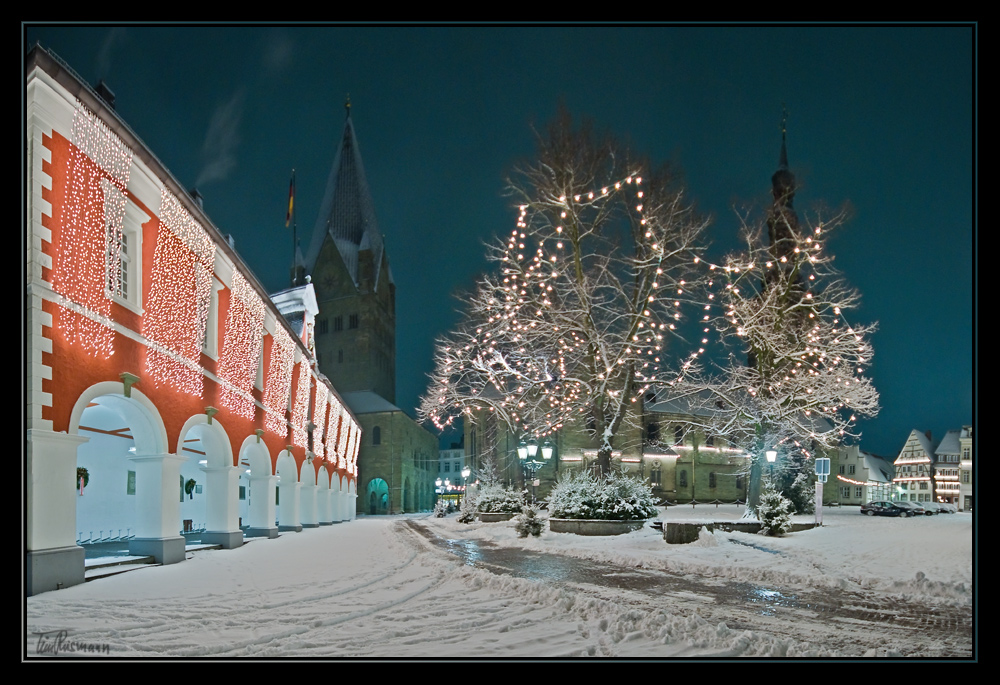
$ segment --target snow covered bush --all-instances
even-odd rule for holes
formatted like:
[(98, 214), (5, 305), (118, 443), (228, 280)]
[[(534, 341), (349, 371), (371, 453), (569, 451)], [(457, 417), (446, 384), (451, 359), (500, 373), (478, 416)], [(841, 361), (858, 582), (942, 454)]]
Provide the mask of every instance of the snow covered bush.
[(521, 538), (527, 537), (529, 534), (536, 537), (540, 536), (543, 527), (542, 520), (538, 517), (539, 511), (538, 506), (530, 505), (525, 505), (515, 519), (515, 529)]
[(791, 502), (782, 495), (776, 488), (772, 480), (767, 480), (764, 485), (761, 495), (757, 513), (758, 518), (762, 524), (760, 534), (771, 536), (783, 536), (791, 527)]
[(643, 481), (620, 472), (611, 472), (601, 483), (598, 511), (601, 519), (624, 520), (637, 520), (655, 517), (658, 513), (650, 485)]
[(549, 504), (550, 515), (554, 518), (616, 520), (636, 520), (650, 518), (657, 515), (654, 497), (650, 486), (644, 482), (620, 472), (612, 472), (602, 480), (586, 470), (562, 477), (550, 493)]
[(596, 514), (598, 507), (599, 490), (597, 480), (592, 474), (586, 471), (579, 471), (562, 475), (550, 492), (549, 501), (550, 516), (554, 518), (579, 519), (592, 519), (597, 518)]
[(478, 513), (519, 513), (524, 505), (523, 493), (498, 483), (481, 485), (476, 500), (476, 505)]
[(450, 507), (449, 503), (445, 499), (440, 499), (436, 501), (433, 512), (435, 517), (441, 518), (445, 516), (449, 511)]
[(476, 502), (475, 498), (467, 495), (461, 500), (460, 512), (456, 520), (461, 523), (472, 523), (475, 521), (477, 510)]

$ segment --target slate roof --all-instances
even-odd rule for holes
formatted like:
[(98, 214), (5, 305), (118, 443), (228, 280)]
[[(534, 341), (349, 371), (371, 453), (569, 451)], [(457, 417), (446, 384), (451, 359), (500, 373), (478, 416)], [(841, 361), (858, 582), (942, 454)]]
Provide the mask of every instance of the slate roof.
[[(340, 145), (336, 154), (305, 261), (306, 273), (313, 273), (326, 236), (332, 237), (354, 282), (358, 286), (358, 251), (370, 248), (373, 258), (375, 287), (379, 282), (384, 245), (378, 226), (351, 117), (348, 112)], [(391, 272), (384, 276), (391, 280)]]

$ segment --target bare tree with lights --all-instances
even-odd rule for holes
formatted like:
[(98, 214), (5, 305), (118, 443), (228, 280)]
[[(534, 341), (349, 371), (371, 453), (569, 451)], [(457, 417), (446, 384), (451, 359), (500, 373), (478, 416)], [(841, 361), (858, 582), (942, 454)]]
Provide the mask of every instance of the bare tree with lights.
[(727, 257), (724, 265), (709, 265), (713, 276), (709, 297), (719, 305), (713, 322), (735, 349), (703, 386), (712, 418), (712, 429), (751, 454), (747, 513), (753, 516), (759, 499), (765, 452), (772, 450), (803, 463), (853, 437), (859, 437), (855, 424), (859, 417), (873, 417), (879, 412), (878, 393), (864, 373), (874, 357), (870, 337), (877, 326), (850, 324), (845, 315), (860, 303), (860, 293), (848, 285), (836, 269), (825, 243), (842, 218), (800, 226), (792, 203), (796, 182), (788, 169), (784, 135), (780, 165), (772, 180), (774, 204), (764, 225), (743, 225), (744, 250)]
[(704, 221), (697, 216), (668, 170), (652, 171), (608, 137), (597, 136), (589, 125), (575, 127), (564, 112), (538, 140), (538, 159), (517, 169), (508, 189), (519, 209), (516, 229), (489, 249), (488, 258), (496, 270), (481, 278), (467, 302), (466, 319), (450, 335), (438, 341), (429, 389), (418, 411), (442, 430), (463, 414), (468, 421), (485, 412), (494, 414), (513, 433), (541, 440), (569, 424), (588, 431), (598, 449), (597, 466), (602, 473), (609, 471), (611, 454), (623, 429), (641, 423), (640, 399), (650, 387), (676, 381), (680, 374), (667, 350), (684, 308), (697, 290), (699, 274), (709, 273), (699, 262)]

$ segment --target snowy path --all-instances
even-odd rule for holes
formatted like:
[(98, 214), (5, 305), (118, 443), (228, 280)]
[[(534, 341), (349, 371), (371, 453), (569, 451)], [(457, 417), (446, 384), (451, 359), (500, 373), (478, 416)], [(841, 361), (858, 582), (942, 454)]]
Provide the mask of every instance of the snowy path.
[[(546, 532), (541, 539), (520, 540), (503, 524), (456, 525), (453, 519), (420, 518), (415, 522), (442, 536), (483, 540), (499, 546), (561, 553), (607, 565), (599, 583), (542, 582), (493, 573), (467, 565), (415, 532), (403, 517), (369, 518), (251, 543), (237, 550), (197, 552), (187, 562), (130, 573), (26, 599), (26, 657), (54, 644), (51, 633), (40, 642), (38, 633), (65, 630), (70, 644), (107, 645), (110, 657), (417, 658), (763, 656), (971, 656), (971, 599), (966, 589), (972, 561), (959, 558), (968, 543), (954, 540), (969, 532), (970, 517), (904, 522), (843, 518), (844, 532), (859, 526), (875, 539), (854, 545), (854, 564), (839, 568), (822, 546), (837, 545), (837, 523), (817, 535), (778, 540), (738, 536), (703, 544), (669, 547), (648, 530), (615, 539), (590, 540)], [(938, 539), (950, 558), (926, 569), (942, 582), (907, 573), (903, 581), (878, 576), (893, 571), (866, 549), (882, 534), (904, 530), (924, 543)], [(650, 593), (648, 584), (668, 570), (685, 578), (683, 588)], [(853, 580), (831, 578), (852, 568)], [(60, 655), (86, 657), (64, 649)]]

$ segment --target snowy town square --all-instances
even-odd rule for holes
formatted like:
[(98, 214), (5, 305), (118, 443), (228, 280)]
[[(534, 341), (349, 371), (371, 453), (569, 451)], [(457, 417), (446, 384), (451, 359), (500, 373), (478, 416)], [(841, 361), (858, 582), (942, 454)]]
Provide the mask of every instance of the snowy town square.
[[(970, 659), (974, 648), (972, 515), (963, 513), (907, 518), (862, 516), (856, 506), (823, 509), (823, 527), (777, 537), (703, 531), (695, 543), (669, 546), (652, 526), (622, 536), (588, 537), (544, 530), (539, 537), (517, 538), (512, 522), (461, 524), (454, 514), (442, 518), (426, 515), (371, 517), (226, 550), (188, 552), (187, 563), (148, 568), (28, 598), (26, 652), (29, 658), (48, 648), (48, 656), (84, 657), (440, 659), (585, 658), (853, 658), (857, 657)], [(674, 506), (659, 516), (664, 522), (737, 519), (742, 506)], [(64, 652), (55, 649), (60, 631), (65, 631)]]
[(594, 661), (592, 660), (978, 662), (977, 471), (977, 25), (735, 26), (72, 25), (23, 23), (23, 200), (22, 661), (229, 660)]

